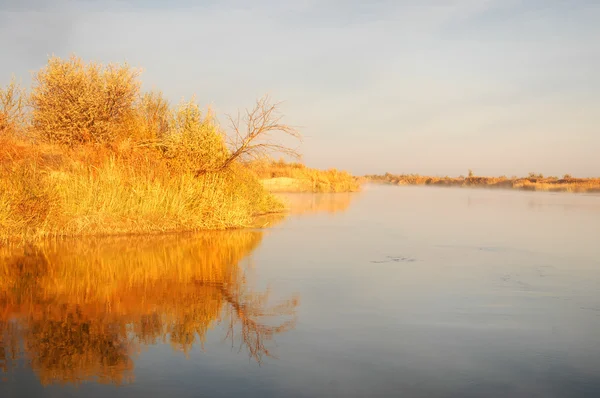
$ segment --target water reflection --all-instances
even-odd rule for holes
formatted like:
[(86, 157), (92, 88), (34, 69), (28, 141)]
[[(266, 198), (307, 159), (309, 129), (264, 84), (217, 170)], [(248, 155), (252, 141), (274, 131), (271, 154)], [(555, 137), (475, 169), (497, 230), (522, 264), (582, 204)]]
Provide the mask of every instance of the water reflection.
[(257, 217), (254, 221), (252, 227), (257, 228), (270, 228), (278, 225), (287, 219), (289, 214), (294, 215), (313, 215), (319, 213), (327, 213), (331, 214), (338, 213), (342, 213), (348, 210), (352, 202), (360, 193), (276, 193), (275, 195), (284, 202), (286, 208), (286, 212), (272, 214), (268, 214)]
[(217, 232), (180, 236), (109, 238), (72, 241), (35, 247), (0, 249), (0, 372), (10, 373), (20, 361), (25, 359), (44, 385), (55, 383), (78, 383), (88, 380), (118, 384), (133, 381), (135, 356), (146, 346), (161, 343), (170, 344), (175, 350), (187, 353), (196, 345), (203, 346), (208, 330), (219, 324), (224, 326), (226, 331), (223, 337), (244, 348), (250, 357), (259, 362), (271, 353), (269, 347), (274, 336), (293, 328), (298, 301), (295, 296), (274, 305), (269, 300), (269, 291), (255, 292), (247, 281), (245, 270), (239, 263), (261, 243), (262, 233), (254, 231)]
[(289, 209), (290, 213), (297, 215), (320, 213), (322, 212), (331, 213), (345, 212), (349, 208), (351, 203), (359, 193), (321, 193), (317, 194), (309, 193), (292, 193), (290, 194), (278, 194), (279, 197), (283, 199)]

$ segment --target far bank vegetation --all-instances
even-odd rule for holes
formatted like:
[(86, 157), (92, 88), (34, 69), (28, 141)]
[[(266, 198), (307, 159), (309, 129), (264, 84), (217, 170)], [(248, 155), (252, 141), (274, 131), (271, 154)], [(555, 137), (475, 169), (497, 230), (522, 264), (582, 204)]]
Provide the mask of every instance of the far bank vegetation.
[(519, 177), (515, 176), (509, 177), (504, 176), (498, 177), (486, 177), (476, 176), (470, 169), (467, 177), (462, 176), (456, 177), (439, 177), (423, 176), (416, 174), (402, 174), (396, 175), (388, 173), (381, 175), (368, 175), (364, 177), (369, 181), (397, 185), (423, 185), (457, 187), (475, 187), (515, 189), (535, 191), (574, 192), (578, 193), (593, 192), (600, 192), (600, 178), (575, 178), (568, 174), (561, 177), (552, 176), (548, 177), (538, 173), (531, 173), (526, 177)]

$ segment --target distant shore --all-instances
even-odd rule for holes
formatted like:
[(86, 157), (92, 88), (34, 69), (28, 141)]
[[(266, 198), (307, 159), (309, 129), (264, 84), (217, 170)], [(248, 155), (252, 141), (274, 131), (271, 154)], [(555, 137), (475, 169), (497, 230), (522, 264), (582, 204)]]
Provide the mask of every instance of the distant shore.
[(325, 193), (348, 192), (354, 192), (359, 190), (359, 185), (350, 188), (344, 187), (339, 188), (334, 185), (323, 186), (310, 179), (305, 179), (286, 177), (275, 177), (260, 180), (261, 183), (266, 190), (273, 193)]
[(423, 185), (457, 187), (479, 187), (494, 188), (515, 189), (533, 191), (543, 191), (562, 192), (585, 193), (600, 192), (600, 178), (576, 178), (566, 175), (561, 178), (555, 177), (545, 177), (541, 175), (532, 174), (527, 177), (483, 177), (479, 176), (457, 177), (437, 177), (416, 175), (414, 174), (409, 175), (405, 174), (397, 175), (387, 173), (383, 175), (369, 175), (365, 176), (366, 181), (378, 183), (397, 185)]

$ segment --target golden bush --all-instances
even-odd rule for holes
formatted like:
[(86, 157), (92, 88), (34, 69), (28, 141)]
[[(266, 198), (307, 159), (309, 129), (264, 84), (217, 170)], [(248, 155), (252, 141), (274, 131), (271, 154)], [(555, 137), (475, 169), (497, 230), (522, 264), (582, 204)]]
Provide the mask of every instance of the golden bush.
[(140, 71), (127, 65), (110, 64), (106, 66), (93, 62), (86, 64), (79, 58), (73, 56), (67, 60), (56, 57), (50, 58), (47, 66), (34, 75), (34, 83), (30, 99), (32, 110), (32, 124), (35, 132), (47, 141), (70, 145), (85, 143), (112, 143), (123, 131), (125, 122), (134, 115), (134, 104), (139, 95), (140, 85), (138, 78)]
[(14, 77), (6, 88), (0, 88), (0, 136), (13, 136), (23, 128), (25, 123), (25, 112), (24, 105), (25, 92), (16, 81)]

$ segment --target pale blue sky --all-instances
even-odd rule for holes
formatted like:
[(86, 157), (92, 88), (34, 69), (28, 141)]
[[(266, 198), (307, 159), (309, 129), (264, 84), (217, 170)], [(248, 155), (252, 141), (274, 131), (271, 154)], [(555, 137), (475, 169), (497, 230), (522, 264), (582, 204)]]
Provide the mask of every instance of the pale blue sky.
[(123, 62), (142, 67), (144, 86), (160, 88), (173, 102), (195, 94), (202, 105), (212, 104), (225, 123), (223, 113), (251, 105), (255, 98), (266, 93), (285, 102), (283, 109), (289, 122), (300, 127), (306, 139), (301, 149), (310, 166), (347, 168), (355, 173), (407, 172), (459, 175), (471, 168), (478, 174), (522, 174), (532, 171), (553, 174), (600, 175), (600, 1), (572, 0), (360, 0), (152, 1), (133, 0), (93, 1), (0, 0), (0, 83), (6, 83), (13, 72), (27, 83), (31, 72), (43, 66), (49, 54), (67, 56), (72, 52), (86, 59)]

